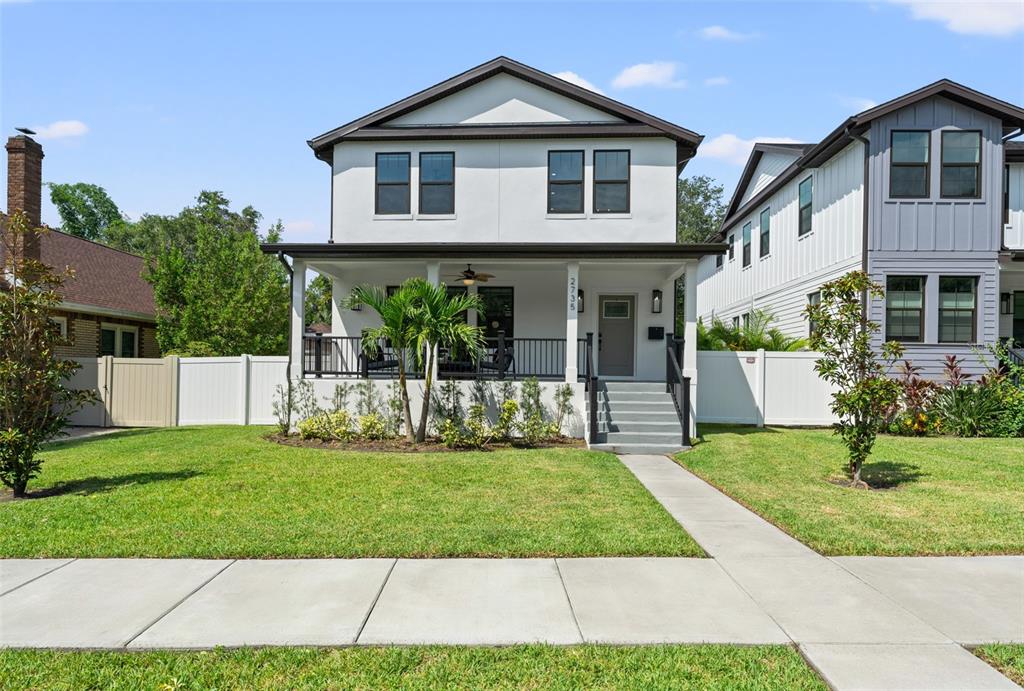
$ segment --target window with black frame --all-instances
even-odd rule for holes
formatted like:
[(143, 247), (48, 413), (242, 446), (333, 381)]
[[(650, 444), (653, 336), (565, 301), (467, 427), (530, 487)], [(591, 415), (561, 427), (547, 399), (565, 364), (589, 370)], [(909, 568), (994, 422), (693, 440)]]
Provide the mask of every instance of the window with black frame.
[[(816, 291), (807, 295), (807, 302), (809, 307), (818, 307), (821, 303), (821, 291)], [(818, 330), (818, 325), (816, 321), (809, 318), (808, 321), (809, 336), (813, 336)]]
[(759, 224), (760, 257), (764, 257), (768, 255), (770, 251), (770, 207), (763, 210), (760, 215)]
[(410, 213), (410, 153), (377, 153), (376, 157), (375, 190), (375, 213), (379, 215), (398, 215)]
[(812, 231), (813, 209), (813, 177), (809, 176), (799, 183), (798, 191), (799, 201), (799, 210), (798, 233), (799, 237)]
[(943, 131), (941, 137), (941, 172), (940, 189), (942, 198), (980, 198), (980, 179), (981, 133), (976, 131)]
[(890, 175), (889, 196), (893, 198), (927, 198), (929, 194), (930, 142), (930, 131), (902, 131), (898, 130), (891, 133), (890, 161)]
[(742, 238), (743, 242), (742, 253), (742, 263), (743, 267), (749, 266), (751, 262), (751, 245), (752, 223), (748, 222), (742, 227)]
[(629, 199), (630, 193), (630, 152), (626, 150), (594, 151), (594, 197), (593, 204), (595, 213), (628, 213), (630, 209)]
[(970, 343), (975, 341), (976, 307), (976, 289), (977, 279), (973, 277), (939, 277), (939, 342), (948, 343)]
[(583, 213), (584, 209), (583, 180), (584, 156), (584, 151), (548, 151), (548, 213)]
[(491, 287), (479, 286), (478, 293), (481, 303), (481, 311), (478, 317), (478, 324), (483, 330), (485, 338), (497, 338), (499, 331), (503, 331), (506, 338), (512, 338), (514, 334), (514, 289), (510, 287)]
[(419, 213), (425, 215), (441, 215), (454, 214), (455, 210), (454, 203), (454, 152), (424, 152), (420, 154), (419, 185)]
[(905, 342), (922, 342), (924, 335), (924, 276), (888, 276), (886, 286), (886, 317), (885, 340)]

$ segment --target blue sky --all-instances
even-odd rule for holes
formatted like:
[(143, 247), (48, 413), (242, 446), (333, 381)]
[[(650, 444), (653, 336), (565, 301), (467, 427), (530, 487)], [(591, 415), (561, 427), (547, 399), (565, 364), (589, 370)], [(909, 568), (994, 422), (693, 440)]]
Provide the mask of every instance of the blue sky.
[[(326, 241), (329, 209), (329, 170), (305, 145), (309, 138), (501, 54), (553, 73), (573, 73), (610, 96), (706, 135), (701, 153), (683, 174), (710, 174), (732, 190), (752, 139), (776, 138), (803, 141), (819, 139), (848, 115), (946, 76), (1005, 100), (1024, 105), (1024, 1), (973, 3), (886, 2), (488, 3), (57, 3), (0, 1), (0, 127), (7, 137), (16, 125), (39, 128), (46, 152), (44, 180), (103, 185), (127, 215), (178, 212), (203, 189), (223, 190), (236, 206), (251, 204), (271, 220), (285, 221), (287, 240)], [(60, 222), (47, 200), (43, 221)]]

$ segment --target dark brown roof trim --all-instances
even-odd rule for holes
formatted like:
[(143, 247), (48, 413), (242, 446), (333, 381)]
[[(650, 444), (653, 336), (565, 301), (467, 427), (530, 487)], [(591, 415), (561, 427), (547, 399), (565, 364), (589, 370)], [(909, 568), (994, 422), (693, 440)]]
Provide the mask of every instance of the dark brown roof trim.
[[(721, 238), (746, 215), (805, 169), (818, 167), (848, 145), (869, 128), (871, 121), (919, 101), (934, 96), (941, 96), (976, 109), (1001, 119), (1005, 125), (1017, 128), (1024, 127), (1024, 109), (974, 90), (948, 79), (943, 79), (848, 118), (818, 143), (809, 148), (799, 159), (763, 190), (740, 208), (733, 210), (731, 202), (716, 238)], [(740, 194), (738, 187), (733, 199), (735, 201)], [(1006, 150), (1008, 158), (1010, 149), (1007, 144)]]
[(506, 73), (625, 120), (650, 126), (670, 138), (686, 143), (694, 148), (702, 141), (704, 136), (634, 108), (503, 56), (501, 56), (392, 104), (311, 139), (308, 143), (320, 160), (331, 161), (333, 144), (350, 137), (357, 130), (378, 125), (448, 96), (500, 73)]
[(813, 144), (791, 144), (759, 142), (755, 144), (742, 173), (726, 211), (726, 217), (730, 217), (735, 213), (743, 194), (750, 183), (757, 166), (764, 152), (777, 152), (800, 156), (814, 146)]
[(601, 258), (614, 259), (675, 259), (698, 258), (707, 255), (723, 254), (727, 249), (725, 245), (718, 243), (690, 244), (662, 243), (403, 243), (359, 243), (351, 244), (329, 243), (277, 243), (260, 245), (264, 253), (280, 253), (304, 259), (419, 259), (430, 258), (455, 260), (467, 258), (502, 259), (527, 259), (560, 258), (589, 259)]
[(1015, 163), (1024, 162), (1024, 142), (1010, 141), (1004, 143), (1004, 157), (1006, 162)]

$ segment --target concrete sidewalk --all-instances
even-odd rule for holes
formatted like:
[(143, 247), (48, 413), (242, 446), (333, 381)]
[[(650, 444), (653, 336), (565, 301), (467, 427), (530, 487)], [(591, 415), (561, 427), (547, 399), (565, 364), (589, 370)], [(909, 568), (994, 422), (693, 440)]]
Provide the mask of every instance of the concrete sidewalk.
[(814, 552), (663, 456), (622, 456), (621, 460), (738, 585), (774, 620), (834, 689), (1015, 689), (1020, 688), (960, 646), (992, 642), (1024, 642), (1024, 557), (940, 558), (892, 558), (858, 557), (829, 559)]
[(713, 558), (233, 560), (82, 559), (0, 560), (0, 647), (147, 649), (258, 645), (463, 644), (511, 644), (520, 642), (642, 644), (665, 643), (794, 643), (835, 689), (1005, 689), (1018, 687), (960, 646), (992, 642), (1024, 642), (1024, 557), (944, 558), (825, 558), (794, 540), (663, 456), (626, 456), (621, 459)]

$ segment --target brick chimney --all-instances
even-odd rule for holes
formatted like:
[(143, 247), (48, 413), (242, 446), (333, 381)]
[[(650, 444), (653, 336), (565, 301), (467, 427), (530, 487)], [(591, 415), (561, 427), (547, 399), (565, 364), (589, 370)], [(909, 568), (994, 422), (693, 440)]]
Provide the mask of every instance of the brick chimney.
[[(5, 147), (8, 153), (7, 208), (8, 215), (19, 210), (26, 214), (30, 227), (35, 228), (41, 225), (42, 168), (43, 150), (40, 144), (27, 135), (18, 135), (9, 138)], [(39, 258), (38, 236), (33, 234), (26, 237), (29, 242), (25, 249), (25, 257)]]

